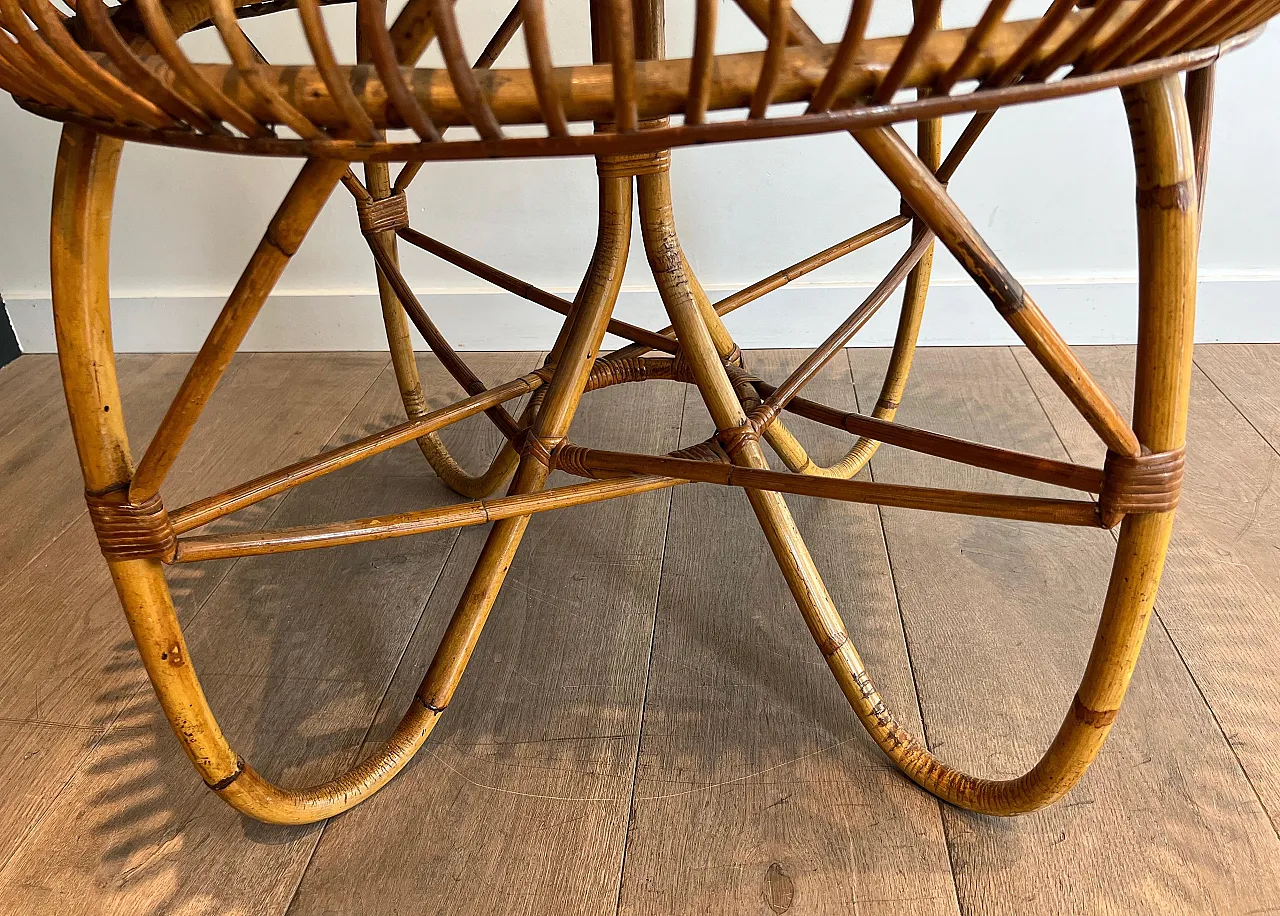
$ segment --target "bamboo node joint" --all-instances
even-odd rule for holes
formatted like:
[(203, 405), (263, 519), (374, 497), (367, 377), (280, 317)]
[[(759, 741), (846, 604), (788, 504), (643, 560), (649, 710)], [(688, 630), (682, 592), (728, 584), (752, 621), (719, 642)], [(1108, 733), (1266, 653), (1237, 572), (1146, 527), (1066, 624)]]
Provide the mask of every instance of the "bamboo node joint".
[(1073, 696), (1071, 709), (1072, 717), (1077, 720), (1095, 728), (1106, 728), (1112, 725), (1118, 716), (1118, 709), (1106, 710), (1095, 710), (1086, 705), (1080, 698), (1078, 694)]
[(1159, 185), (1147, 188), (1140, 187), (1137, 192), (1137, 204), (1140, 209), (1174, 210), (1184, 212), (1190, 209), (1195, 193), (1189, 180), (1183, 180), (1171, 185)]
[(242, 758), (237, 757), (235, 770), (227, 776), (213, 783), (206, 782), (206, 785), (215, 792), (219, 792), (227, 788), (241, 776), (245, 768), (245, 764)]

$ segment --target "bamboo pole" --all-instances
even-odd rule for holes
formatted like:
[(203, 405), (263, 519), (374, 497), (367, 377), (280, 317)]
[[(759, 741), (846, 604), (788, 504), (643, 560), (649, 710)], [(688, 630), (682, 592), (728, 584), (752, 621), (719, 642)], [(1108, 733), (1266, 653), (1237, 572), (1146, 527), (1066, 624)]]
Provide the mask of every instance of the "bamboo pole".
[(183, 563), (263, 555), (348, 545), (474, 526), (673, 487), (685, 481), (665, 476), (647, 476), (611, 479), (393, 515), (317, 525), (292, 527), (239, 534), (178, 539), (174, 563)]
[(1015, 332), (1111, 450), (1127, 456), (1139, 455), (1138, 440), (1119, 410), (1079, 362), (1073, 352), (947, 194), (945, 188), (890, 128), (878, 128), (858, 133), (855, 138), (882, 171), (892, 180), (917, 215), (930, 227), (982, 289)]
[(830, 478), (715, 462), (572, 447), (564, 447), (561, 468), (599, 478), (657, 475), (684, 481), (733, 486), (760, 493), (786, 493), (841, 501), (939, 512), (1084, 527), (1101, 526), (1097, 504), (1092, 501), (1013, 496)]
[(539, 389), (543, 382), (539, 374), (530, 374), (439, 410), (422, 414), (417, 418), (328, 451), (175, 510), (169, 516), (176, 534), (184, 533), (297, 486), (358, 462), (482, 412), (491, 405), (503, 403)]

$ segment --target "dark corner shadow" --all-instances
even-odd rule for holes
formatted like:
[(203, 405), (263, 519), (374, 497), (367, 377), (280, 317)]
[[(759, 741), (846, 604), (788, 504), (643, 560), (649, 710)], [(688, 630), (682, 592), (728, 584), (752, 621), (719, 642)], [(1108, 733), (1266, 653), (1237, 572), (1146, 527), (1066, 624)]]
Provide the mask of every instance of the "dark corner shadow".
[(14, 360), (21, 354), (21, 349), (11, 322), (2, 296), (0, 296), (0, 369)]

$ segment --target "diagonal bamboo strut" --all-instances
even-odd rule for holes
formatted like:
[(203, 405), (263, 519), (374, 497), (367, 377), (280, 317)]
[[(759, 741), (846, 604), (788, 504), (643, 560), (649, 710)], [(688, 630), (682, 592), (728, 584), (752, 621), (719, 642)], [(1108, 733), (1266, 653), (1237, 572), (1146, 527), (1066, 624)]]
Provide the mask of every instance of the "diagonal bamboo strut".
[[(1100, 493), (1103, 482), (1103, 471), (1099, 469), (954, 438), (866, 415), (846, 412), (796, 396), (785, 408), (798, 416), (883, 443), (939, 458), (1018, 477), (1091, 493)], [(753, 381), (754, 386), (766, 397), (773, 389), (767, 383)]]
[[(397, 230), (397, 235), (404, 241), (521, 298), (567, 317), (573, 307), (573, 303), (510, 275), (416, 230), (408, 227)], [(609, 333), (662, 352), (675, 353), (677, 343), (672, 339), (618, 319), (610, 319)]]
[(855, 138), (881, 170), (892, 180), (917, 215), (930, 227), (982, 289), (1008, 323), (1111, 451), (1127, 456), (1140, 455), (1139, 441), (1119, 410), (1099, 386), (1051, 324), (954, 203), (936, 176), (916, 157), (891, 128), (877, 128), (859, 132)]
[(1097, 504), (1091, 501), (1011, 496), (936, 488), (845, 480), (747, 468), (715, 462), (570, 447), (574, 472), (586, 471), (595, 482), (387, 516), (239, 534), (179, 539), (174, 562), (181, 563), (262, 555), (340, 546), (471, 526), (652, 491), (691, 482), (707, 483), (892, 507), (1073, 526), (1100, 527)]
[[(348, 170), (346, 163), (313, 159), (305, 163), (282, 201), (223, 308), (138, 465), (129, 488), (129, 499), (137, 505), (155, 496), (218, 383), (269, 294), (337, 184)], [(409, 0), (392, 29), (394, 47), (402, 62), (415, 62), (435, 34), (432, 25), (413, 22), (421, 14), (422, 0)]]
[(346, 169), (345, 162), (309, 160), (302, 168), (280, 206), (195, 359), (143, 457), (130, 486), (130, 498), (136, 505), (155, 495), (261, 307)]
[(340, 546), (481, 525), (506, 519), (581, 505), (673, 487), (687, 481), (665, 476), (638, 476), (588, 482), (547, 490), (387, 516), (320, 525), (302, 526), (225, 536), (208, 536), (179, 539), (173, 563), (184, 563)]
[[(173, 511), (169, 517), (175, 533), (182, 534), (316, 478), (351, 465), (480, 412), (495, 403), (505, 402), (542, 388), (544, 373), (530, 373), (473, 397), (288, 466)], [(1102, 490), (1102, 470), (957, 439), (855, 413), (844, 412), (796, 396), (785, 407), (790, 413), (858, 435), (932, 456), (1019, 477), (1092, 493)], [(615, 357), (599, 359), (593, 378), (639, 381), (643, 378), (676, 378), (676, 363), (670, 359), (653, 360), (646, 376), (629, 376), (612, 368), (622, 362)], [(777, 389), (739, 370), (734, 370), (742, 382), (753, 386), (767, 398)], [(448, 512), (460, 507), (446, 507), (429, 511)], [(591, 391), (598, 383), (592, 382), (587, 387)]]
[(766, 400), (761, 408), (769, 416), (775, 416), (795, 397), (874, 315), (922, 259), (933, 243), (934, 238), (931, 232), (921, 227), (915, 234), (912, 244), (881, 282), (855, 311), (780, 384)]
[(1091, 501), (1003, 495), (856, 480), (845, 480), (772, 470), (743, 465), (591, 449), (565, 445), (561, 450), (562, 469), (596, 478), (606, 478), (622, 475), (662, 475), (684, 481), (740, 487), (750, 490), (808, 496), (858, 503), (997, 518), (1089, 527), (1101, 527), (1097, 504)]
[[(364, 235), (382, 276), (386, 278), (409, 317), (430, 348), (453, 378), (470, 394), (479, 394), (487, 388), (443, 336), (423, 308), (396, 265), (393, 252), (389, 245), (374, 232)], [(498, 406), (485, 411), (502, 433), (510, 440), (519, 434), (520, 426), (504, 407)]]
[[(870, 228), (769, 276), (715, 303), (715, 311), (722, 317), (790, 283), (871, 243), (887, 236), (910, 224), (911, 218), (904, 216), (894, 216)], [(671, 331), (669, 327), (660, 332), (665, 335)]]
[[(380, 302), (395, 374), (407, 416), (411, 420), (421, 417), (427, 410), (413, 346), (410, 336), (406, 310), (387, 276), (379, 269), (377, 275)], [(482, 474), (472, 475), (457, 462), (436, 433), (428, 432), (416, 440), (423, 455), (442, 482), (461, 495), (477, 498), (489, 495), (510, 478), (518, 463), (518, 457), (509, 438)], [(474, 69), (488, 69), (495, 63), (524, 21), (524, 3), (516, 2), (475, 63)], [(418, 172), (421, 163), (406, 163), (391, 186), (388, 164), (371, 162), (366, 165), (366, 175), (376, 199), (386, 198), (394, 192), (403, 194)], [(399, 261), (395, 234), (389, 230), (377, 234), (391, 252), (387, 265), (398, 269)], [(533, 399), (526, 406), (519, 420), (521, 427), (529, 422), (537, 408), (537, 400)]]
[[(818, 269), (891, 234), (908, 225), (911, 221), (909, 217), (895, 216), (769, 276), (715, 303), (715, 312), (722, 317)], [(622, 358), (640, 356), (652, 349), (659, 349), (639, 342), (617, 350), (613, 355)], [(655, 333), (669, 341), (675, 342), (674, 329), (668, 326)]]
[[(620, 289), (627, 256), (633, 202), (631, 179), (601, 177), (598, 182), (600, 202), (597, 240), (579, 304), (569, 322), (571, 326), (558, 343), (556, 369), (526, 441), (532, 447), (521, 460), (508, 494), (516, 496), (542, 490), (549, 472), (550, 457), (543, 459), (537, 453), (564, 438), (586, 385)], [(448, 706), (477, 643), (529, 521), (528, 515), (499, 520), (491, 528), (480, 556), (417, 693), (417, 700), (426, 708), (441, 711)]]
[(336, 471), (484, 411), (493, 405), (503, 403), (539, 389), (543, 384), (542, 375), (531, 373), (480, 394), (433, 412), (320, 454), (170, 512), (170, 520), (175, 533), (181, 534), (331, 472)]

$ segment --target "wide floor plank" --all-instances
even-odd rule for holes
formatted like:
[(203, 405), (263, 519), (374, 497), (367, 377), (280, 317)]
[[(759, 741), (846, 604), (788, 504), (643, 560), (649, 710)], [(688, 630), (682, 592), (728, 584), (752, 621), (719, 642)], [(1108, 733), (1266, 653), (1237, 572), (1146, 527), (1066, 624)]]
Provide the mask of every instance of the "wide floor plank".
[[(12, 581), (18, 572), (86, 512), (83, 481), (71, 433), (55, 357), (25, 357), (0, 372), (0, 399), (6, 406), (0, 410), (0, 505), (4, 506), (5, 523), (0, 528), (0, 587), (13, 588)], [(119, 360), (119, 380), (131, 430), (149, 430), (157, 425), (190, 358), (180, 355), (123, 356)]]
[[(1280, 607), (1280, 567), (1275, 560), (1280, 537), (1280, 497), (1273, 484), (1280, 471), (1280, 453), (1262, 436), (1280, 433), (1280, 421), (1267, 399), (1280, 397), (1280, 348), (1210, 347), (1196, 348), (1196, 363), (1215, 373), (1212, 380), (1197, 370), (1193, 378), (1187, 452), (1187, 477), (1156, 611), (1219, 723), (1273, 826), (1280, 829), (1280, 681), (1276, 676), (1276, 659), (1280, 657), (1280, 631), (1275, 610)], [(1041, 375), (1031, 375), (1063, 440), (1075, 460), (1100, 462), (1104, 451), (1079, 418)], [(1089, 348), (1081, 351), (1086, 365), (1124, 411), (1132, 410), (1133, 348)], [(1280, 903), (1280, 888), (1272, 887), (1272, 903)]]
[(1280, 452), (1280, 348), (1274, 345), (1217, 344), (1196, 346), (1195, 351), (1195, 364), (1224, 396), (1274, 449)]
[[(78, 522), (22, 571), (25, 603), (19, 606), (32, 622), (8, 640), (18, 647), (5, 671), (15, 689), (6, 694), (22, 722), (32, 718), (106, 732), (57, 778), (65, 784), (0, 876), (0, 884), (51, 888), (50, 894), (32, 894), (28, 912), (82, 911), (102, 882), (117, 881), (119, 893), (101, 907), (146, 913), (161, 900), (150, 883), (135, 896), (128, 881), (140, 861), (181, 848), (182, 842), (165, 845), (181, 835), (182, 805), (164, 801), (165, 792), (208, 794), (190, 770), (152, 699), (88, 525)], [(165, 488), (177, 502), (307, 454), (322, 445), (386, 366), (385, 356), (255, 355), (236, 362)], [(232, 566), (227, 563), (174, 572), (174, 591), (195, 645), (200, 642), (201, 624), (197, 613)], [(246, 682), (210, 677), (206, 687), (216, 702), (222, 690), (237, 698), (223, 702), (232, 732), (245, 707)], [(236, 525), (262, 523), (276, 505), (259, 507)], [(262, 728), (269, 730), (279, 710), (261, 710)], [(90, 830), (87, 810), (99, 818)], [(160, 867), (159, 885), (166, 880), (166, 870)], [(305, 700), (306, 690), (292, 689)]]
[[(620, 911), (627, 914), (794, 913), (958, 913), (938, 804), (903, 781), (859, 725), (812, 641), (743, 493), (715, 486), (688, 486), (675, 492), (646, 705)], [(876, 669), (886, 672), (885, 688), (917, 728), (916, 701), (876, 508), (792, 498), (791, 508), (859, 648)], [(805, 390), (807, 395), (853, 410), (856, 403), (846, 361), (841, 357)], [(820, 461), (833, 461), (848, 447), (851, 438), (800, 420), (792, 425)], [(804, 354), (794, 352), (749, 353), (748, 367), (770, 381), (779, 382)], [(703, 441), (714, 431), (695, 389), (687, 391), (683, 444)]]
[[(1125, 708), (1099, 761), (1066, 800), (1041, 812), (1009, 820), (993, 820), (947, 808), (946, 817), (962, 910), (981, 913), (1136, 912), (1237, 913), (1274, 904), (1280, 855), (1247, 781), (1165, 632), (1153, 627)], [(1052, 740), (1082, 673), (1103, 598), (1115, 545), (1111, 533), (886, 509), (883, 517), (930, 745), (947, 760), (982, 775), (1007, 778), (1027, 770)], [(1008, 349), (924, 351), (920, 354), (900, 419), (907, 423), (1056, 458), (1067, 457), (1013, 354)], [(1027, 493), (1052, 493), (1053, 489), (895, 450), (885, 450), (872, 463), (877, 480)], [(875, 377), (884, 360), (855, 353), (856, 378)]]
[(62, 392), (58, 361), (56, 355), (32, 354), (20, 358), (0, 368), (0, 436), (5, 436), (16, 426), (25, 422), (33, 416), (53, 407), (65, 404)]
[[(670, 499), (667, 491), (534, 516), (457, 696), (418, 759), (372, 804), (351, 812), (329, 825), (300, 888), (290, 916), (335, 913), (446, 912), (453, 914), (608, 914), (616, 907), (640, 717)], [(576, 442), (661, 453), (677, 446), (682, 389), (666, 382), (621, 386), (589, 394), (571, 432)], [(381, 740), (411, 701), (485, 538), (483, 528), (463, 531), (393, 684), (372, 738)], [(557, 473), (551, 483), (570, 480)]]
[[(114, 714), (117, 697), (109, 690), (100, 692), (101, 714), (69, 716), (57, 697), (57, 678), (77, 671), (88, 659), (76, 652), (76, 634), (84, 632), (76, 604), (91, 603), (112, 589), (87, 522), (82, 479), (67, 418), (56, 356), (25, 356), (0, 371), (0, 502), (6, 507), (0, 531), (0, 594), (4, 595), (5, 626), (0, 634), (0, 650), (7, 662), (0, 676), (0, 756), (5, 772), (0, 781), (14, 791), (14, 804), (0, 806), (0, 866), (6, 861), (102, 735), (102, 727)], [(124, 356), (119, 361), (120, 387), (130, 409), (130, 431), (155, 427), (189, 359), (181, 356)], [(59, 675), (49, 676), (56, 658)]]
[[(12, 513), (0, 527), (0, 912), (327, 915), (338, 913), (1009, 913), (1244, 913), (1280, 911), (1280, 698), (1272, 660), (1280, 655), (1277, 475), (1280, 466), (1280, 347), (1198, 347), (1186, 489), (1156, 616), (1124, 711), (1097, 765), (1061, 804), (1011, 821), (980, 818), (939, 804), (896, 774), (861, 730), (815, 650), (741, 493), (697, 485), (536, 517), (454, 705), (422, 754), (377, 800), (323, 826), (287, 830), (242, 819), (205, 789), (178, 748), (146, 683), (87, 521), (54, 360), (29, 356), (0, 371), (0, 493)], [(1052, 738), (1084, 665), (1115, 544), (1111, 534), (788, 498), (858, 646), (891, 706), (945, 758), (986, 775), (1011, 776), (1029, 766)], [(294, 786), (333, 776), (385, 737), (416, 688), (483, 541), (483, 528), (325, 551), (179, 567), (169, 573), (198, 670), (235, 748), (269, 776)], [(255, 354), (236, 359), (164, 491), (171, 506), (404, 419), (385, 355)], [(923, 350), (905, 400), (903, 422), (1055, 457), (1100, 462), (1101, 445), (1023, 350)], [(453, 501), (411, 443), (216, 524), (223, 531), (325, 521)], [(711, 426), (691, 388), (653, 382), (589, 394), (572, 435), (585, 444), (658, 452), (706, 438)], [(135, 452), (140, 451), (191, 358), (122, 357), (121, 379)], [(886, 448), (872, 465), (877, 480), (1044, 494), (1056, 491)], [(849, 408), (874, 401), (887, 353), (851, 351), (852, 371), (836, 362), (806, 393)], [(1130, 408), (1131, 348), (1082, 348), (1081, 357), (1125, 411)], [(464, 466), (482, 469), (502, 440), (484, 416), (445, 431)], [(537, 365), (539, 354), (475, 355), (478, 374), (495, 384)], [(421, 359), (424, 387), (435, 406), (462, 396), (434, 359)], [(797, 420), (794, 427), (822, 459), (839, 455), (849, 438)], [(747, 364), (775, 382), (798, 356), (758, 352)]]

